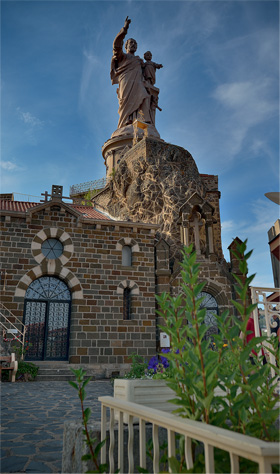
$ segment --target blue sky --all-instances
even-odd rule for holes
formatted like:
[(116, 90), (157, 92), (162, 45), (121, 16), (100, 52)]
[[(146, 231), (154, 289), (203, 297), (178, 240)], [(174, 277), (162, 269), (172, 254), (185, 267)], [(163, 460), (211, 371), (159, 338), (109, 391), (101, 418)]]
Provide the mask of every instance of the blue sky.
[(279, 190), (279, 1), (196, 0), (184, 1), (54, 1), (25, 1), (1, 0), (2, 125), (1, 130), (1, 192), (23, 193), (38, 196), (54, 184), (64, 185), (64, 195), (69, 195), (70, 185), (101, 178), (106, 175), (101, 150), (102, 146), (116, 129), (118, 120), (116, 86), (112, 86), (109, 75), (113, 39), (122, 26), (127, 15), (132, 19), (128, 35), (138, 41), (138, 54), (142, 57), (146, 50), (152, 50), (154, 61), (165, 66), (157, 72), (157, 85), (160, 89), (159, 104), (163, 111), (157, 112), (156, 125), (163, 140), (186, 148), (195, 159), (200, 173), (219, 175), (223, 247), (226, 260), (230, 260), (227, 249), (233, 237), (248, 238), (249, 248), (255, 249), (250, 264), (250, 273), (258, 272), (253, 284), (263, 286), (273, 286), (273, 282), (267, 236), (267, 231), (279, 216), (279, 207), (264, 197), (264, 193)]

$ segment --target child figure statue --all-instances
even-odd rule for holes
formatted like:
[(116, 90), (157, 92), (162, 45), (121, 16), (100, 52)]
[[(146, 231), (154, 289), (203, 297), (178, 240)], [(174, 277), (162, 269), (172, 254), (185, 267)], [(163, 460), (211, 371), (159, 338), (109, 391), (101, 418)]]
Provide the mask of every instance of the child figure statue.
[(152, 85), (154, 85), (156, 81), (156, 69), (160, 69), (164, 66), (162, 64), (158, 64), (152, 61), (152, 53), (148, 50), (144, 55), (145, 62), (143, 66), (143, 74), (146, 81)]

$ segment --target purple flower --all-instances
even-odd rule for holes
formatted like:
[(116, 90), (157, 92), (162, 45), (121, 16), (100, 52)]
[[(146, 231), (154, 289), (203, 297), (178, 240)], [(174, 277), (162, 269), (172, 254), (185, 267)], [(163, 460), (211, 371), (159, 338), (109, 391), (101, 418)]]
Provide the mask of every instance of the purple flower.
[[(160, 355), (159, 356), (155, 356), (150, 359), (148, 366), (148, 370), (153, 370), (155, 374), (157, 372), (159, 368), (159, 363), (165, 369), (169, 367), (169, 364), (167, 358)], [(170, 352), (170, 349), (167, 348), (162, 350), (162, 353), (166, 353)]]

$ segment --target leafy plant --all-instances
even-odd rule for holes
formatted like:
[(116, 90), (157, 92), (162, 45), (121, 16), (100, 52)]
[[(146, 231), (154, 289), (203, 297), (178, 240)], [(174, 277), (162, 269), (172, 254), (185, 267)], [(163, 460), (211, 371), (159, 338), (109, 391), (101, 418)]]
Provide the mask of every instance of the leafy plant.
[[(158, 312), (164, 319), (166, 325), (161, 327), (170, 337), (171, 351), (165, 355), (169, 362), (171, 369), (167, 385), (175, 391), (177, 397), (171, 401), (178, 407), (175, 411), (180, 416), (197, 420), (269, 441), (276, 441), (279, 435), (275, 425), (278, 415), (276, 407), (278, 397), (275, 391), (275, 385), (279, 376), (279, 357), (276, 338), (270, 338), (271, 350), (278, 361), (274, 369), (276, 373), (275, 378), (270, 378), (270, 363), (264, 365), (261, 353), (253, 356), (255, 365), (251, 364), (249, 357), (256, 345), (261, 345), (268, 337), (258, 337), (246, 344), (246, 340), (239, 337), (240, 332), (245, 334), (248, 320), (256, 305), (249, 304), (248, 291), (254, 275), (247, 277), (248, 267), (247, 262), (252, 252), (246, 252), (247, 241), (240, 244), (235, 255), (239, 262), (240, 276), (234, 275), (237, 283), (235, 288), (240, 301), (232, 301), (239, 314), (239, 318), (226, 311), (221, 316), (215, 315), (220, 333), (212, 336), (214, 342), (207, 341), (204, 336), (208, 328), (204, 323), (206, 309), (199, 309), (203, 299), (198, 296), (206, 284), (199, 281), (199, 265), (196, 261), (196, 255), (191, 246), (183, 251), (182, 273), (182, 291), (179, 296), (173, 297), (166, 293), (156, 297), (160, 308)], [(176, 472), (188, 472), (184, 470), (178, 471), (178, 460), (170, 460)], [(246, 468), (250, 469), (249, 460)]]
[(131, 356), (132, 362), (131, 367), (129, 372), (124, 375), (124, 378), (129, 379), (133, 379), (146, 378), (148, 371), (148, 363), (145, 358), (141, 356), (136, 353), (132, 353)]
[(39, 368), (39, 367), (34, 364), (30, 362), (19, 361), (18, 364), (18, 368), (16, 376), (16, 379), (19, 380), (23, 378), (26, 380), (33, 380), (36, 378)]
[(86, 372), (84, 369), (80, 368), (76, 370), (72, 368), (70, 369), (75, 376), (77, 382), (71, 381), (67, 382), (78, 391), (78, 395), (81, 403), (82, 414), (82, 418), (84, 427), (83, 433), (85, 437), (84, 441), (89, 449), (89, 453), (82, 456), (81, 461), (87, 461), (92, 460), (96, 470), (91, 471), (87, 471), (87, 473), (101, 473), (105, 472), (108, 468), (107, 464), (100, 464), (98, 459), (100, 451), (104, 444), (105, 444), (106, 440), (102, 440), (101, 442), (98, 442), (97, 438), (91, 438), (90, 433), (88, 427), (88, 423), (91, 413), (90, 407), (84, 408), (84, 402), (86, 395), (85, 388), (91, 379), (91, 377), (85, 379)]
[[(39, 368), (39, 367), (34, 364), (30, 362), (18, 361), (18, 369), (16, 373), (16, 380), (19, 381), (23, 381), (27, 382), (28, 381), (32, 381), (36, 378)], [(6, 382), (9, 378), (9, 376), (8, 371), (3, 371), (2, 376), (2, 380)]]

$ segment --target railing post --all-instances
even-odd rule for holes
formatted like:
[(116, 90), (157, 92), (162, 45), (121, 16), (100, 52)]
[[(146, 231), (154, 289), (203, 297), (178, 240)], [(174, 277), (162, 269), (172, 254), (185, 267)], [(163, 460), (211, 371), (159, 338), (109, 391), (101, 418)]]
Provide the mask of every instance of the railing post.
[(139, 448), (140, 466), (141, 468), (146, 469), (146, 424), (144, 420), (140, 419), (139, 422)]
[(159, 448), (158, 429), (158, 425), (153, 424), (153, 436), (152, 434), (153, 442), (153, 473), (156, 474), (159, 472)]
[(214, 448), (213, 446), (206, 443), (204, 444), (205, 462), (205, 466), (206, 474), (214, 474), (215, 472), (214, 453)]
[(259, 472), (262, 474), (271, 474), (273, 472), (272, 469), (271, 463), (264, 457), (262, 457), (259, 461)]
[[(101, 407), (101, 441), (104, 441), (102, 440), (106, 439), (106, 415), (106, 406), (102, 404)], [(106, 462), (106, 441), (105, 441), (104, 445), (101, 449), (101, 464), (105, 464)]]
[(193, 463), (192, 444), (192, 440), (189, 436), (185, 436), (185, 454), (187, 469), (189, 469), (193, 468)]
[(129, 474), (134, 474), (134, 456), (133, 449), (134, 435), (133, 416), (131, 415), (129, 415), (128, 422), (128, 458), (129, 470)]
[(239, 474), (240, 470), (239, 469), (239, 456), (234, 454), (231, 451), (230, 453), (230, 457), (231, 469), (231, 473), (235, 474)]
[(123, 412), (120, 411), (119, 413), (118, 430), (118, 468), (120, 473), (122, 473), (124, 469), (123, 456)]
[[(174, 431), (170, 430), (168, 430), (167, 438), (168, 444), (168, 458), (170, 458), (176, 456), (176, 450), (175, 439), (175, 435)], [(172, 472), (171, 469), (170, 465), (169, 468), (169, 472)]]
[(110, 426), (109, 430), (110, 434), (109, 455), (109, 459), (110, 473), (114, 473), (115, 469), (114, 468), (114, 451), (115, 443), (114, 424), (114, 409), (112, 408), (110, 408)]

